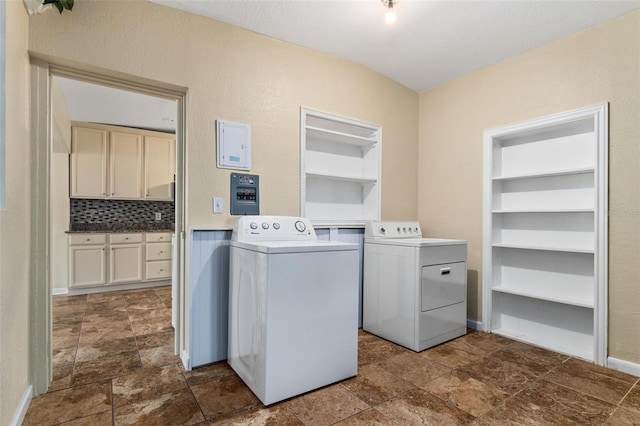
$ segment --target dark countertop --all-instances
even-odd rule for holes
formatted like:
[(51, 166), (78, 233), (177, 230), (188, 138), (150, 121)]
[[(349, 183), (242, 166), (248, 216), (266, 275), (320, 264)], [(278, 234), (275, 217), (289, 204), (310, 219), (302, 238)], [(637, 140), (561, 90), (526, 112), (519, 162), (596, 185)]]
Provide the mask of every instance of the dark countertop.
[(119, 233), (142, 232), (174, 232), (174, 227), (173, 223), (159, 222), (161, 223), (128, 223), (106, 224), (71, 224), (67, 233)]

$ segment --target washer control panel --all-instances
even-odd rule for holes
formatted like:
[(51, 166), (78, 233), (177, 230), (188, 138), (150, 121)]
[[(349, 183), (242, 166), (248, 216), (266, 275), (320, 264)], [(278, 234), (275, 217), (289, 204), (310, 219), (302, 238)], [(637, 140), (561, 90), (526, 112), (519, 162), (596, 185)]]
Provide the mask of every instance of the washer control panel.
[(283, 216), (241, 216), (233, 227), (232, 240), (244, 242), (255, 241), (315, 241), (317, 238), (314, 228), (309, 219), (297, 217)]
[(422, 238), (422, 233), (418, 222), (402, 222), (380, 221), (370, 221), (365, 224), (365, 238)]

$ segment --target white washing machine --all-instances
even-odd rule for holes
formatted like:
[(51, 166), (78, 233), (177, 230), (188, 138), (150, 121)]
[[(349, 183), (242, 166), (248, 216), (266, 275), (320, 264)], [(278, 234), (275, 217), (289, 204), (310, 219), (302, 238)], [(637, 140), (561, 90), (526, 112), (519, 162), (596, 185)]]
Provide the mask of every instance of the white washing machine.
[(230, 250), (228, 363), (261, 401), (266, 405), (357, 375), (357, 351), (359, 268), (358, 245), (318, 240), (309, 219), (278, 216), (243, 216), (234, 225)]
[(363, 329), (371, 333), (415, 351), (420, 351), (460, 336), (466, 334), (466, 283), (466, 263), (467, 241), (423, 238), (418, 222), (386, 222), (374, 221), (366, 224), (364, 248), (363, 317)]

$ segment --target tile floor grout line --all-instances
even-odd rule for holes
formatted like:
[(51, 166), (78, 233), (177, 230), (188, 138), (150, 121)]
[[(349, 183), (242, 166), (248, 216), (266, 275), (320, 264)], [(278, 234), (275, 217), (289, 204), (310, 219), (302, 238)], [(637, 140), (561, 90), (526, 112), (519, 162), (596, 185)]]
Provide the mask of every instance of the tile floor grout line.
[(82, 318), (80, 322), (80, 330), (78, 333), (78, 337), (76, 343), (76, 348), (74, 356), (74, 360), (73, 365), (71, 369), (69, 388), (74, 388), (75, 369), (77, 361), (79, 349), (80, 349), (80, 340), (82, 333), (82, 331), (84, 324), (85, 317), (87, 312), (88, 300), (88, 294), (85, 298), (83, 305)]
[(115, 426), (115, 401), (113, 387), (113, 379), (110, 379), (111, 393), (111, 414), (112, 414), (111, 418), (111, 422), (112, 426)]
[(616, 404), (616, 408), (620, 406), (627, 396), (633, 391), (634, 387), (640, 383), (640, 379), (636, 380), (622, 397), (618, 403)]
[(209, 423), (209, 421), (206, 416), (203, 409), (194, 392), (193, 391), (192, 386), (189, 382), (184, 371), (181, 369), (179, 364), (178, 367), (182, 376), (186, 383), (189, 390), (195, 401), (197, 406), (201, 413), (203, 417), (205, 422)]

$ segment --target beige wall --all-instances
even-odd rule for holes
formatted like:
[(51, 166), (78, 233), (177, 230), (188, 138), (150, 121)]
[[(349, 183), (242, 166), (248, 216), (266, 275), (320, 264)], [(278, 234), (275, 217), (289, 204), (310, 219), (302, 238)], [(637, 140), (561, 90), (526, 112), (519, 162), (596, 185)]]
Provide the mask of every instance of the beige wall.
[(21, 1), (6, 1), (7, 60), (6, 75), (6, 169), (7, 187), (6, 210), (0, 210), (0, 425), (10, 425), (29, 386), (29, 262), (29, 178), (30, 174), (29, 159), (29, 63), (27, 51), (28, 45), (28, 17)]
[(636, 363), (640, 361), (640, 174), (640, 11), (630, 14), (511, 59), (420, 95), (419, 112), (420, 161), (419, 166), (419, 218), (424, 231), (433, 236), (469, 239), (469, 267), (471, 271), (469, 317), (481, 321), (482, 205), (482, 139), (484, 130), (541, 116), (606, 102), (610, 102), (609, 219), (609, 356)]
[[(261, 176), (261, 214), (299, 215), (299, 118), (301, 106), (378, 124), (383, 127), (382, 196), (382, 218), (413, 220), (417, 219), (418, 94), (360, 65), (244, 30), (233, 26), (143, 1), (112, 1), (76, 2), (72, 13), (47, 13), (30, 17), (29, 25), (29, 46), (34, 55), (51, 58), (60, 63), (70, 62), (81, 68), (99, 68), (113, 74), (120, 73), (187, 88), (186, 195), (186, 228), (191, 229), (230, 229), (236, 219), (227, 214), (217, 215), (212, 214), (212, 197), (223, 196), (225, 212), (229, 211), (229, 170), (216, 168), (215, 119), (223, 119), (247, 123), (252, 126), (252, 172)], [(185, 312), (185, 326), (188, 331), (189, 312)]]
[(187, 227), (192, 228), (230, 228), (236, 220), (226, 214), (212, 215), (212, 196), (222, 196), (228, 213), (229, 170), (216, 169), (215, 119), (224, 119), (248, 123), (252, 126), (252, 172), (261, 176), (261, 214), (299, 214), (299, 110), (302, 106), (379, 124), (383, 127), (383, 162), (382, 213), (384, 218), (417, 219), (417, 116), (418, 94), (362, 66), (215, 21), (146, 2), (103, 1), (99, 2), (77, 2), (72, 13), (60, 15), (51, 12), (30, 18), (30, 48), (35, 52), (164, 82), (188, 88), (187, 113)]

